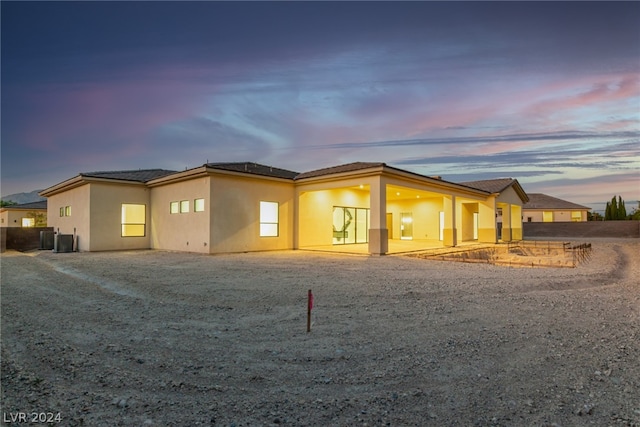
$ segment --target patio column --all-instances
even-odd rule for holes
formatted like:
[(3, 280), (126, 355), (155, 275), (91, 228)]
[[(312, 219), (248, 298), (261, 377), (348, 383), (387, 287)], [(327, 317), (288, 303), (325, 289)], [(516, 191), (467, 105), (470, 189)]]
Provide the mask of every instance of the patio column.
[(505, 242), (509, 242), (512, 240), (512, 236), (511, 229), (512, 229), (511, 222), (511, 204), (504, 204), (502, 211), (502, 234), (501, 239)]
[(491, 197), (485, 202), (479, 202), (479, 214), (478, 237), (478, 242), (487, 243), (497, 243), (496, 218), (495, 198)]
[(523, 239), (523, 235), (522, 216), (521, 206), (517, 205), (511, 205), (511, 234), (512, 240), (518, 241)]
[(444, 212), (445, 212), (444, 217), (443, 242), (444, 246), (457, 246), (456, 214), (456, 197), (452, 195), (452, 196), (443, 196)]
[(370, 185), (370, 215), (369, 238), (369, 253), (375, 255), (385, 255), (388, 251), (388, 230), (386, 227), (386, 180), (381, 175), (374, 178)]

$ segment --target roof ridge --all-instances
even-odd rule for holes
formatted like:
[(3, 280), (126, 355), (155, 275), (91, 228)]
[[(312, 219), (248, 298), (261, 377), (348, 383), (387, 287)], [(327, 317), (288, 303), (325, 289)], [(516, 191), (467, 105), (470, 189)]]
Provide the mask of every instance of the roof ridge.
[(333, 173), (349, 172), (373, 167), (388, 166), (383, 162), (352, 162), (323, 168), (316, 169), (298, 174), (295, 179), (314, 177), (332, 174)]
[(148, 169), (136, 169), (114, 170), (93, 171), (89, 172), (80, 172), (80, 175), (94, 174), (119, 173), (141, 172), (150, 171), (166, 171), (175, 172), (177, 171), (160, 168), (150, 168)]

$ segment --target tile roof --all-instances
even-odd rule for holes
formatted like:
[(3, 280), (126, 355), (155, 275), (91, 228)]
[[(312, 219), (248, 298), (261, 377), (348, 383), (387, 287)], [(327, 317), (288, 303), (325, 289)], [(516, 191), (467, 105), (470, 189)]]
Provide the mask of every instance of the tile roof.
[(82, 177), (89, 177), (110, 179), (130, 181), (140, 182), (144, 183), (151, 180), (175, 173), (176, 171), (157, 169), (149, 169), (145, 170), (112, 171), (87, 172), (79, 174)]
[(346, 164), (315, 170), (298, 174), (295, 178), (296, 180), (306, 178), (316, 177), (321, 176), (339, 173), (348, 172), (382, 166), (386, 166), (386, 164), (381, 162), (355, 162)]
[(509, 178), (498, 178), (500, 179), (481, 180), (465, 182), (460, 182), (459, 184), (469, 187), (478, 189), (492, 193), (499, 193), (503, 191), (507, 188), (514, 183), (515, 179)]
[(288, 179), (294, 179), (299, 173), (287, 170), (250, 162), (230, 162), (228, 163), (209, 163), (205, 164), (206, 167), (214, 169), (224, 170), (272, 177)]
[(586, 209), (590, 210), (591, 208), (577, 204), (541, 193), (529, 193), (529, 202), (523, 205), (523, 209), (577, 209), (582, 210)]
[(45, 199), (44, 201), (40, 201), (14, 205), (5, 206), (4, 208), (13, 209), (47, 209), (47, 202)]

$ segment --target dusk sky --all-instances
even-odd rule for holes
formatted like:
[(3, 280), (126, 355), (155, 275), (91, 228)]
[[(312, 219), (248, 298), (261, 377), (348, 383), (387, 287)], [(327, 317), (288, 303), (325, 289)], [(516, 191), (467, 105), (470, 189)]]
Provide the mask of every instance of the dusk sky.
[(1, 108), (2, 195), (45, 188), (83, 172), (151, 168), (182, 170), (209, 162), (252, 161), (301, 172), (356, 161), (381, 161), (395, 167), (456, 182), (503, 177), (516, 177), (528, 193), (540, 192), (596, 208), (617, 193), (626, 200), (628, 211), (640, 198), (640, 2), (218, 2), (1, 2)]

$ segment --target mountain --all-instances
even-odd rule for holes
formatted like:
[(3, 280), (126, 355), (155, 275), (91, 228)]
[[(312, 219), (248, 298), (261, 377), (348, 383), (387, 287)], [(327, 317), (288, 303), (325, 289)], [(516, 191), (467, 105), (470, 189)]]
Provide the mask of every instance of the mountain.
[(21, 204), (34, 202), (46, 200), (47, 199), (38, 195), (38, 193), (43, 190), (35, 190), (28, 193), (18, 193), (5, 196), (2, 197), (1, 200), (6, 201), (12, 201), (18, 203), (16, 204)]

